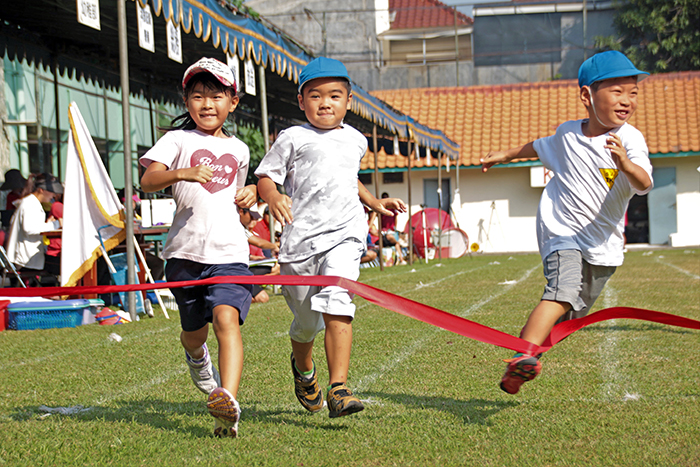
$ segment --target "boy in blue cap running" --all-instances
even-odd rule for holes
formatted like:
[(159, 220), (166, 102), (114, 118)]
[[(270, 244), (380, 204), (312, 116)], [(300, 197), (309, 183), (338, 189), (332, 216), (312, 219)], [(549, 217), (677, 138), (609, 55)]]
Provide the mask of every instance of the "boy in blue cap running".
[[(336, 60), (320, 57), (308, 64), (299, 75), (298, 102), (308, 121), (305, 125), (292, 127), (282, 131), (256, 171), (260, 196), (268, 203), (270, 211), (284, 227), (278, 259), (282, 275), (333, 275), (355, 280), (359, 277), (360, 259), (365, 249), (368, 227), (362, 203), (385, 216), (394, 215), (389, 208), (402, 212), (407, 209), (402, 200), (394, 198), (376, 199), (358, 180), (360, 162), (367, 149), (367, 138), (343, 121), (352, 100), (350, 80), (344, 65)], [(334, 418), (362, 411), (363, 404), (346, 385), (352, 344), (352, 323), (355, 311), (351, 293), (339, 287), (318, 287), (294, 286), (284, 288), (285, 299), (295, 317), (289, 331), (292, 347), (291, 364), (297, 399), (307, 411), (318, 412), (323, 408), (323, 394), (319, 387), (312, 353), (315, 336), (325, 328), (325, 348), (329, 374), (328, 399), (329, 417)], [(279, 193), (277, 185), (284, 185), (286, 194)]]
[[(540, 302), (531, 313), (519, 336), (523, 339), (537, 345), (542, 344), (558, 321), (582, 317), (590, 310), (608, 280), (623, 261), (624, 217), (630, 199), (635, 194), (647, 194), (653, 186), (652, 169), (643, 135), (627, 122), (636, 110), (639, 77), (648, 73), (638, 70), (625, 55), (614, 50), (594, 55), (583, 63), (579, 71), (580, 98), (590, 118), (562, 123), (553, 135), (504, 151), (493, 151), (481, 160), (484, 173), (495, 164), (523, 158), (537, 158), (555, 174), (544, 189), (537, 215), (537, 236), (547, 284)], [(535, 378), (542, 368), (538, 356), (517, 353), (510, 361), (500, 384), (502, 390), (511, 394), (517, 393), (523, 383)]]

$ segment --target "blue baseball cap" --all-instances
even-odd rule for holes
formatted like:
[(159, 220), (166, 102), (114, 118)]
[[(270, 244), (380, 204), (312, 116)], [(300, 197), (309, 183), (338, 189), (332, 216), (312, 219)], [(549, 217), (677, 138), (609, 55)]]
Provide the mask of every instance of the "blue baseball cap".
[(311, 80), (319, 78), (328, 78), (330, 77), (341, 78), (351, 81), (346, 68), (343, 63), (337, 60), (325, 57), (318, 57), (306, 65), (302, 70), (299, 76), (299, 84), (298, 91), (300, 94), (304, 84)]
[(596, 54), (584, 61), (579, 70), (578, 79), (579, 87), (589, 86), (598, 81), (615, 78), (644, 75), (649, 75), (649, 73), (637, 69), (629, 59), (623, 53), (616, 51), (608, 51)]

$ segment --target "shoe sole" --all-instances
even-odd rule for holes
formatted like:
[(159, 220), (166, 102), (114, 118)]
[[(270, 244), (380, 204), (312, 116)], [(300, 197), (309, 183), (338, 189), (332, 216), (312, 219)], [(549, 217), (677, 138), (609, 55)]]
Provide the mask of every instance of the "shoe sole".
[(215, 417), (215, 422), (214, 435), (219, 438), (225, 438), (229, 437), (232, 438), (236, 438), (238, 433), (238, 428), (237, 423), (231, 424), (224, 420)]
[(336, 418), (349, 415), (360, 412), (360, 411), (364, 410), (364, 405), (360, 402), (359, 404), (353, 402), (346, 407), (340, 412), (329, 411), (329, 418)]
[(239, 410), (234, 401), (235, 400), (229, 391), (220, 387), (215, 389), (209, 394), (207, 402), (207, 408), (210, 414), (214, 417), (230, 423), (237, 423), (240, 416)]
[[(509, 394), (517, 394), (524, 383), (532, 380), (540, 373), (540, 368), (537, 368), (537, 364), (534, 365), (530, 364), (524, 365), (517, 365), (513, 368), (508, 367), (505, 374), (500, 383), (500, 389)], [(506, 382), (510, 383), (507, 387)]]

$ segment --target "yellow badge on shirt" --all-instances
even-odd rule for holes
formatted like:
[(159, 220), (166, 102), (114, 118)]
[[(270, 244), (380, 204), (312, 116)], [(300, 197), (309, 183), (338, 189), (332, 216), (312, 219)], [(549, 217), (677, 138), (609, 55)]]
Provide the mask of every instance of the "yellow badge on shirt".
[(611, 169), (601, 168), (599, 169), (605, 181), (609, 188), (611, 190), (613, 186), (616, 178), (620, 170), (616, 169)]

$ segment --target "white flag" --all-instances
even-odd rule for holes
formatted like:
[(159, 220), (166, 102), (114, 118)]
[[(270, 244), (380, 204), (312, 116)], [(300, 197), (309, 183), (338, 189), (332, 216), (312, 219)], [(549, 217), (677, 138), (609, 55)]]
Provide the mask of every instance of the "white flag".
[(99, 231), (107, 251), (119, 244), (126, 236), (124, 221), (124, 208), (120, 202), (94, 143), (75, 102), (69, 107), (69, 116), (71, 131), (69, 135), (65, 182), (61, 264), (61, 286), (74, 286), (92, 266), (101, 254), (98, 228), (108, 226)]

